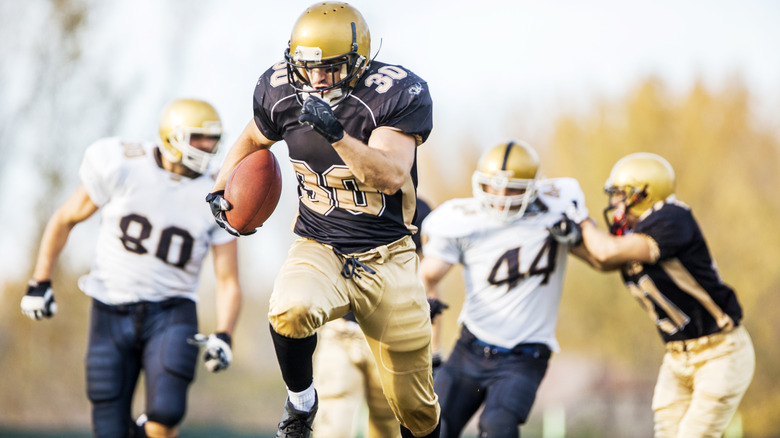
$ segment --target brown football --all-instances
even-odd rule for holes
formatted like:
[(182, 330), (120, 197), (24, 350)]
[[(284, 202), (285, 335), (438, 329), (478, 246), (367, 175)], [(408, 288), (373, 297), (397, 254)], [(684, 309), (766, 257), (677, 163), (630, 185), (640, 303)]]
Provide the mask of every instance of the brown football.
[(261, 226), (271, 215), (274, 211), (280, 198), (282, 185), (281, 171), (277, 160), (271, 150), (260, 150), (247, 156), (234, 168), (227, 181), (224, 197), (233, 207), (225, 213), (228, 223), (242, 234), (249, 233)]

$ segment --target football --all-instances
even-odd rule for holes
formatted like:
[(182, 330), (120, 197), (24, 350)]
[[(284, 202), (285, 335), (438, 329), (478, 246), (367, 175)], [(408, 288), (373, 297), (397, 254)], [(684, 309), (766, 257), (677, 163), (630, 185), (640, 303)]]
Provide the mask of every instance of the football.
[(225, 190), (224, 197), (233, 207), (225, 213), (227, 222), (242, 234), (250, 233), (264, 223), (274, 211), (280, 198), (282, 185), (281, 171), (277, 160), (271, 150), (260, 150), (250, 154), (238, 163), (228, 178)]

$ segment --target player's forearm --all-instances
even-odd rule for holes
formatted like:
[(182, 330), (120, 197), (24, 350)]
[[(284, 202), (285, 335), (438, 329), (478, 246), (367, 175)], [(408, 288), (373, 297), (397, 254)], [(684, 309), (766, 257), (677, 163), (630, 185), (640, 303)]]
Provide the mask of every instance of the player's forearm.
[(216, 332), (224, 332), (233, 335), (238, 318), (242, 300), (242, 294), (238, 283), (226, 285), (217, 285), (216, 308)]
[(49, 280), (55, 263), (61, 253), (74, 226), (90, 217), (98, 210), (98, 206), (93, 203), (84, 186), (80, 184), (70, 197), (57, 210), (50, 219), (46, 226), (40, 243), (38, 256), (33, 273), (33, 279), (37, 281)]
[(341, 140), (333, 144), (334, 148), (344, 162), (361, 182), (371, 186), (381, 192), (390, 195), (401, 189), (409, 174), (409, 170), (402, 164), (391, 158), (385, 151), (372, 148), (352, 137), (345, 134)]
[(237, 239), (230, 242), (212, 247), (213, 260), (216, 279), (216, 301), (215, 305), (217, 326), (216, 331), (232, 334), (236, 324), (242, 301), (242, 291), (240, 286), (238, 268)]
[(332, 144), (335, 150), (357, 178), (362, 182), (385, 194), (391, 195), (395, 193), (411, 180), (410, 173), (415, 157), (416, 144), (414, 137), (392, 128), (382, 127), (374, 130), (367, 144), (345, 133), (342, 139)]
[(40, 245), (38, 255), (32, 277), (36, 281), (50, 280), (53, 267), (67, 242), (68, 237), (75, 223), (68, 223), (63, 221), (60, 214), (56, 213), (48, 222), (43, 234)]
[(590, 220), (586, 220), (581, 223), (583, 242), (582, 246), (585, 250), (583, 254), (574, 253), (587, 262), (593, 267), (602, 271), (610, 271), (618, 269), (626, 262), (620, 258), (620, 252), (616, 240), (617, 238), (597, 228), (595, 224)]

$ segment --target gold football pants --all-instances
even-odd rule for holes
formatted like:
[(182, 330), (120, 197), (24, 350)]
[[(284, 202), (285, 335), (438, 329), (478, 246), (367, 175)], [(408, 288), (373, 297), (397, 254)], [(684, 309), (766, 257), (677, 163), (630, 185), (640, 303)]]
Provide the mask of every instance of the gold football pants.
[[(317, 329), (327, 322), (341, 317), (349, 311), (354, 313), (375, 359), (385, 395), (397, 419), (416, 436), (423, 436), (432, 432), (438, 424), (439, 408), (437, 397), (434, 393), (431, 374), (431, 332), (429, 309), (422, 284), (418, 277), (418, 260), (411, 237), (407, 236), (397, 241), (362, 253), (338, 255), (330, 247), (308, 239), (299, 239), (294, 242), (276, 279), (269, 306), (269, 320), (274, 330), (284, 337), (303, 338), (313, 335)], [(353, 258), (375, 272), (359, 268), (347, 279), (341, 274), (347, 266), (346, 260)]]
[(355, 436), (356, 429), (365, 429), (365, 417), (357, 418), (364, 404), (368, 407), (367, 437), (401, 438), (399, 425), (383, 393), (379, 373), (374, 358), (358, 325), (354, 322), (339, 318), (324, 325), (318, 332), (318, 343), (314, 358), (314, 381), (319, 397), (319, 409), (314, 422), (314, 429), (318, 438), (345, 438)]
[(655, 438), (694, 438), (705, 437), (720, 438), (735, 412), (752, 379), (755, 366), (755, 354), (749, 334), (742, 325), (727, 333), (721, 333), (692, 340), (669, 342), (660, 370), (652, 404), (655, 417)]

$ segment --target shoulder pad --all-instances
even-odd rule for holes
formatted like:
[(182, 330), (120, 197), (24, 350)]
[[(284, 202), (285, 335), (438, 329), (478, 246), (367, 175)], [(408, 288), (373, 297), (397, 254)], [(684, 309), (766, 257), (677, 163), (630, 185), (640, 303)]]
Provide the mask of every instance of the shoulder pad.
[(484, 228), (487, 222), (487, 218), (478, 200), (471, 198), (460, 198), (447, 201), (442, 204), (431, 212), (423, 222), (422, 227), (422, 233), (431, 236), (435, 236), (449, 238), (466, 236), (480, 229)]
[(537, 189), (539, 199), (553, 211), (565, 212), (573, 206), (578, 212), (576, 217), (587, 217), (588, 213), (584, 194), (577, 180), (569, 177), (555, 178), (543, 179), (538, 182)]

